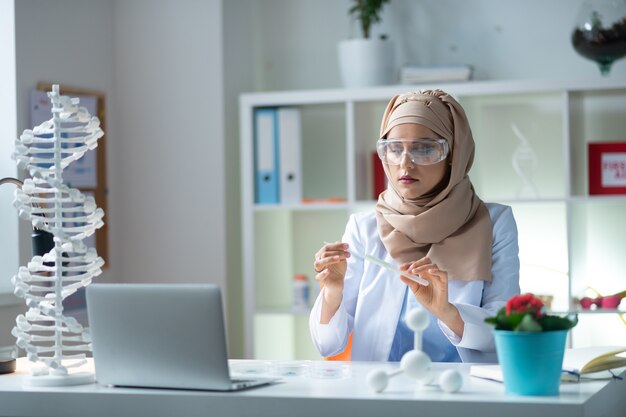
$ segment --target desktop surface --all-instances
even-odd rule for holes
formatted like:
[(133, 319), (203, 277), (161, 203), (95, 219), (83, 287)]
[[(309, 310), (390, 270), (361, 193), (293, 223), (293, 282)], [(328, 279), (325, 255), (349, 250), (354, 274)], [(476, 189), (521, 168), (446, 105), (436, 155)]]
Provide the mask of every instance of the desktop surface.
[[(502, 384), (469, 376), (469, 364), (434, 364), (435, 369), (457, 369), (463, 374), (463, 386), (458, 393), (445, 393), (435, 386), (418, 387), (415, 381), (403, 375), (392, 378), (386, 390), (378, 394), (371, 391), (365, 381), (366, 374), (373, 369), (395, 370), (399, 364), (381, 363), (340, 363), (306, 362), (312, 368), (339, 370), (315, 377), (308, 373), (285, 372), (278, 384), (237, 392), (226, 393), (186, 390), (170, 390), (110, 387), (94, 384), (65, 387), (23, 387), (24, 376), (28, 375), (28, 362), (20, 357), (16, 374), (0, 375), (0, 416), (109, 416), (113, 415), (160, 416), (182, 415), (187, 416), (290, 416), (350, 415), (359, 416), (404, 415), (478, 415), (485, 417), (506, 415), (510, 417), (534, 415), (548, 415), (552, 417), (619, 416), (626, 410), (626, 380), (607, 380), (562, 384), (559, 397), (527, 397), (506, 395)], [(229, 361), (234, 377), (245, 376), (246, 369), (254, 371), (259, 377), (259, 364), (274, 374), (284, 361)], [(294, 365), (305, 362), (290, 362)]]

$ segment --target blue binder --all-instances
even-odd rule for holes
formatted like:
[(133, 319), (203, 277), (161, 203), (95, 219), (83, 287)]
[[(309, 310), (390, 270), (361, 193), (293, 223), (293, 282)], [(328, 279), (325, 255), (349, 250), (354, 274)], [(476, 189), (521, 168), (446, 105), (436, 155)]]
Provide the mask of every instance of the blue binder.
[(277, 109), (273, 108), (264, 108), (255, 110), (254, 115), (254, 144), (255, 166), (255, 203), (260, 204), (279, 204), (279, 164), (278, 141), (278, 120)]

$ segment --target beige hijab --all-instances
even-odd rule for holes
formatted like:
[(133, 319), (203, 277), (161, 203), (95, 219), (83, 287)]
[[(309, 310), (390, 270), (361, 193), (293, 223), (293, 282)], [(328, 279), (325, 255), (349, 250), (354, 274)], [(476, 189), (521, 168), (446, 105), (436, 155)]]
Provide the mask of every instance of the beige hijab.
[(440, 269), (448, 272), (448, 278), (466, 281), (477, 280), (491, 281), (492, 237), (492, 224), (487, 208), (475, 193), (468, 174), (473, 162), (475, 146), (467, 118), (460, 104), (446, 93), (440, 90), (422, 90), (393, 97), (389, 103), (382, 119), (380, 137), (384, 138), (394, 126), (407, 123), (414, 123), (426, 126), (448, 141), (452, 155), (450, 181), (444, 189), (433, 195), (423, 196), (415, 200), (407, 200), (402, 197), (391, 179), (388, 164), (383, 164), (390, 185), (379, 197), (376, 207), (377, 225), (383, 244), (394, 259), (401, 263), (415, 261), (427, 255)]

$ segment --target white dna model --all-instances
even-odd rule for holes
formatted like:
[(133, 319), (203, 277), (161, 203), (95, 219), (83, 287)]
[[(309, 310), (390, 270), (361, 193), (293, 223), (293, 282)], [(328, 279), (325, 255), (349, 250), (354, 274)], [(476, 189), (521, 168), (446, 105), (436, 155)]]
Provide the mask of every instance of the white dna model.
[(532, 180), (532, 176), (538, 165), (538, 158), (529, 141), (520, 130), (516, 124), (512, 122), (511, 127), (513, 132), (520, 142), (513, 152), (512, 159), (512, 165), (515, 172), (518, 176), (521, 182), (516, 194), (517, 198), (535, 198), (539, 196), (538, 190)]
[(25, 315), (18, 315), (12, 333), (17, 339), (16, 345), (25, 351), (29, 360), (38, 364), (32, 368), (32, 375), (24, 381), (28, 385), (75, 385), (93, 382), (95, 376), (90, 372), (69, 372), (86, 363), (86, 353), (91, 351), (90, 333), (75, 318), (63, 316), (63, 300), (81, 288), (89, 285), (94, 277), (99, 275), (104, 261), (93, 248), (89, 248), (81, 241), (103, 226), (104, 211), (96, 206), (93, 197), (87, 197), (78, 190), (63, 184), (63, 169), (89, 151), (97, 147), (97, 140), (103, 136), (99, 119), (91, 116), (84, 107), (79, 107), (79, 99), (59, 95), (59, 85), (53, 85), (52, 92), (47, 92), (52, 104), (52, 118), (31, 130), (25, 130), (17, 141), (13, 157), (20, 168), (28, 170), (33, 179), (26, 179), (21, 189), (16, 190), (14, 203), (21, 218), (29, 220), (35, 228), (48, 232), (54, 236), (54, 247), (42, 256), (36, 256), (12, 278), (15, 295), (24, 298), (28, 309)]

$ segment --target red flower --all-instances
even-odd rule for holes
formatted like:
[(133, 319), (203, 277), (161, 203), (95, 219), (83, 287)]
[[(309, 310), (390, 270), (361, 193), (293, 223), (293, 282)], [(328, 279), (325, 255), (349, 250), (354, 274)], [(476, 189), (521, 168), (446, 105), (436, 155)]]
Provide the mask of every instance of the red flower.
[(533, 313), (536, 319), (542, 316), (543, 303), (541, 299), (536, 297), (530, 293), (519, 295), (511, 298), (507, 301), (506, 308), (506, 314), (507, 316), (513, 313), (524, 313), (528, 312)]
[(570, 315), (566, 317), (562, 317), (546, 314), (542, 300), (532, 294), (528, 293), (527, 294), (517, 295), (509, 299), (505, 306), (499, 309), (495, 317), (487, 317), (484, 322), (494, 325), (496, 331), (533, 332), (553, 331), (562, 330), (568, 330), (574, 327), (578, 321), (577, 315)]

